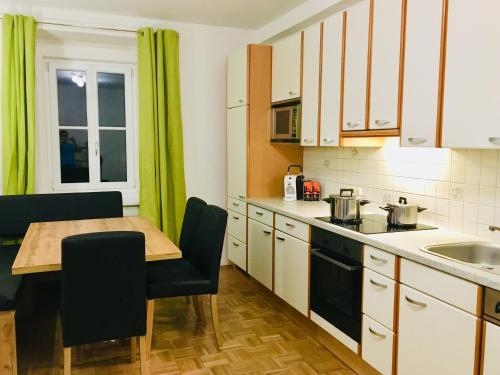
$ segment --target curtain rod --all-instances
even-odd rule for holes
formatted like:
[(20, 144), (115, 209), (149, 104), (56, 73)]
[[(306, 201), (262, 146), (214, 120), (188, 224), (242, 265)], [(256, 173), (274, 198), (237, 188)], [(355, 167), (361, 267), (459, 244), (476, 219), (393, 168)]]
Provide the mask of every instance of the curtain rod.
[[(137, 30), (129, 29), (125, 29), (111, 28), (94, 26), (82, 25), (77, 25), (66, 23), (51, 22), (41, 21), (37, 21), (38, 24), (50, 25), (57, 26), (61, 26), (79, 28), (91, 29), (98, 30), (111, 31), (124, 32), (135, 33), (140, 32)], [(0, 16), (0, 20), (4, 19)]]

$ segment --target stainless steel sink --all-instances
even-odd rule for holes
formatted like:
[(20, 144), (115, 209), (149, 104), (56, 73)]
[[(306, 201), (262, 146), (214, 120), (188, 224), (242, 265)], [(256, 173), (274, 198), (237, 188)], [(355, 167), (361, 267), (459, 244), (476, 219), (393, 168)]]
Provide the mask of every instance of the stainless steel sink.
[(445, 258), (469, 265), (478, 268), (490, 271), (497, 274), (500, 274), (500, 243), (490, 242), (466, 242), (462, 243), (452, 243), (436, 245), (426, 246), (422, 248), (423, 251)]

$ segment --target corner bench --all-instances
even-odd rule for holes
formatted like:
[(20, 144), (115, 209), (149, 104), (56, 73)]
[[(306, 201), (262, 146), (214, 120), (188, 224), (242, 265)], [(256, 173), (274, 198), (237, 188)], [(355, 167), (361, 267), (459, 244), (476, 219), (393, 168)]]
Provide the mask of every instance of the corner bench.
[(17, 375), (17, 359), (15, 325), (15, 311), (22, 286), (23, 276), (13, 276), (11, 269), (18, 252), (20, 245), (5, 244), (3, 240), (9, 240), (17, 244), (24, 236), (30, 224), (36, 222), (123, 217), (123, 206), (121, 192), (93, 192), (87, 193), (42, 194), (15, 196), (0, 196), (0, 375)]

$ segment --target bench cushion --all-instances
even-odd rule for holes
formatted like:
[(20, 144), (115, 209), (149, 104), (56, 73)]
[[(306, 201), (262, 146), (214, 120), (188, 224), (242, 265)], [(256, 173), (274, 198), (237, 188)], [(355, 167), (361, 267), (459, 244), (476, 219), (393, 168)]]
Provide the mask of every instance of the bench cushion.
[(13, 276), (11, 273), (11, 268), (19, 249), (19, 245), (10, 245), (6, 246), (0, 246), (0, 311), (6, 311), (15, 309), (22, 281), (22, 276)]
[(90, 219), (119, 217), (123, 216), (123, 210), (122, 197), (120, 192), (93, 192), (90, 193), (35, 194), (31, 195), (0, 196), (0, 238), (23, 238), (31, 222), (37, 222)]

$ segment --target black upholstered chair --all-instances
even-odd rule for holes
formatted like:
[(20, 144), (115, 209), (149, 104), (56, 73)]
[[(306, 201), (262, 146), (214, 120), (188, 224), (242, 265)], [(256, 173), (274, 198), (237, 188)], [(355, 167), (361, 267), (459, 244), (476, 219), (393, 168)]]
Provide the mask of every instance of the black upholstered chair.
[(87, 344), (116, 339), (140, 337), (140, 352), (141, 374), (148, 374), (146, 358), (146, 291), (145, 238), (142, 232), (102, 232), (66, 237), (62, 242), (61, 305), (62, 338), (64, 350), (64, 374), (69, 375), (71, 371), (71, 346)]
[(192, 247), (190, 255), (181, 262), (165, 262), (159, 267), (148, 267), (147, 272), (148, 325), (147, 330), (147, 338), (148, 354), (150, 353), (152, 336), (154, 308), (154, 301), (161, 298), (185, 296), (196, 296), (209, 294), (213, 326), (218, 346), (222, 347), (222, 336), (220, 330), (218, 318), (217, 299), (220, 263), (227, 221), (227, 212), (219, 207), (208, 205), (203, 208), (195, 234), (192, 238)]

